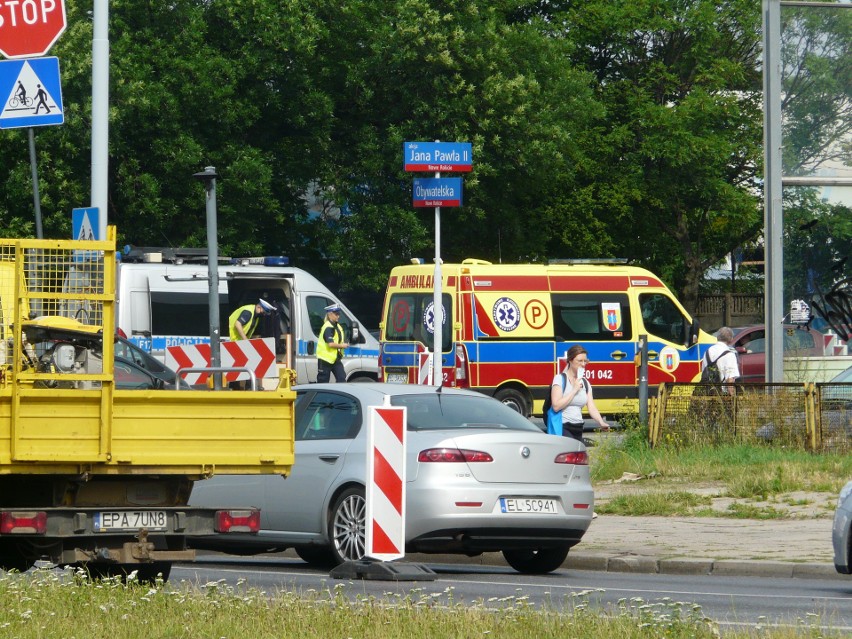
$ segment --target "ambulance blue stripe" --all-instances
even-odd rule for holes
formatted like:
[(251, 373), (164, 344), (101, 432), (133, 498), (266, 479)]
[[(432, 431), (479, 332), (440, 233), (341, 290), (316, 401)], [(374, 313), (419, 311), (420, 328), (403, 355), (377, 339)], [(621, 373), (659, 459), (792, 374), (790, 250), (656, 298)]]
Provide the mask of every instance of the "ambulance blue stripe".
[[(632, 361), (638, 353), (638, 345), (634, 342), (611, 342), (597, 343), (575, 342), (540, 342), (496, 340), (494, 341), (464, 342), (470, 362), (486, 364), (545, 362), (554, 361), (560, 357), (564, 357), (568, 349), (576, 343), (582, 344), (588, 352), (590, 360), (594, 362), (624, 361)], [(417, 348), (414, 342), (383, 343), (382, 359), (385, 366), (417, 366)], [(696, 347), (681, 351), (681, 361), (694, 361)], [(660, 352), (667, 344), (650, 341), (648, 347), (650, 351)], [(620, 351), (625, 354), (620, 360), (614, 360), (612, 356), (613, 351)], [(700, 345), (698, 352), (703, 353), (706, 349), (706, 345)], [(449, 350), (450, 355), (454, 349)]]

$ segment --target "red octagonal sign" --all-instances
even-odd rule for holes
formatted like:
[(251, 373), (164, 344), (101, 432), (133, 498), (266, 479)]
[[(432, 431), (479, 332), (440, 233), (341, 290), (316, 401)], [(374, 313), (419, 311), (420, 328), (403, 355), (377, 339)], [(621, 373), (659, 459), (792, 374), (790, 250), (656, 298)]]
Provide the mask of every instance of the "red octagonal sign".
[(0, 0), (0, 54), (8, 58), (21, 58), (42, 56), (47, 52), (67, 27), (64, 0)]

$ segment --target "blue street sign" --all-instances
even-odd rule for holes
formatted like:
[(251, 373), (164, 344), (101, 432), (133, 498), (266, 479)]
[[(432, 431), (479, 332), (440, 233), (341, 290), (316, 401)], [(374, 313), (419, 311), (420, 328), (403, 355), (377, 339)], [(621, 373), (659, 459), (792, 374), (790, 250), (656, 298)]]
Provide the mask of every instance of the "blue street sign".
[(58, 58), (53, 57), (0, 61), (0, 118), (0, 129), (42, 126), (64, 124), (64, 119)]
[[(100, 231), (99, 218), (99, 207), (88, 207), (86, 208), (76, 208), (72, 209), (72, 240), (100, 240), (98, 236)], [(93, 261), (99, 258), (99, 251), (92, 251), (76, 250), (73, 258), (75, 262), (80, 262)]]
[(403, 146), (404, 164), (404, 170), (410, 172), (418, 171), (431, 172), (470, 172), (472, 168), (472, 143), (415, 142), (404, 142)]
[(413, 183), (413, 207), (462, 207), (462, 178), (428, 178), (422, 179), (414, 178)]
[(76, 208), (72, 209), (72, 240), (99, 240), (99, 207), (88, 207), (86, 208)]

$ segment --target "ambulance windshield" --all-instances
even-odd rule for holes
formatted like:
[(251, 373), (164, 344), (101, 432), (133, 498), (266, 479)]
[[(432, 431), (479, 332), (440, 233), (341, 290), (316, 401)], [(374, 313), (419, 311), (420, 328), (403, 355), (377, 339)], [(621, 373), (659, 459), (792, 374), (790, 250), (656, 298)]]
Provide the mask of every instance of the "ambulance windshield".
[(642, 314), (642, 319), (645, 329), (653, 336), (680, 345), (689, 345), (689, 330), (691, 323), (668, 296), (658, 293), (644, 293), (639, 295), (639, 303)]

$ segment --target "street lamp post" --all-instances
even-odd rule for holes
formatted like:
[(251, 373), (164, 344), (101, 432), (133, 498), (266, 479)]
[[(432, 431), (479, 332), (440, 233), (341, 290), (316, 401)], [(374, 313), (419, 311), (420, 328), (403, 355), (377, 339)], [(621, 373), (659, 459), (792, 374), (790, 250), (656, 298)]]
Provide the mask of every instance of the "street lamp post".
[[(211, 368), (216, 369), (221, 367), (220, 346), (220, 319), (218, 293), (219, 284), (218, 279), (217, 207), (216, 200), (216, 181), (217, 175), (214, 167), (208, 165), (203, 172), (195, 173), (193, 177), (204, 182), (206, 193), (206, 211), (208, 254), (209, 306), (209, 322), (211, 353)], [(219, 390), (223, 387), (220, 374), (213, 374), (213, 386), (215, 390)]]

